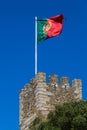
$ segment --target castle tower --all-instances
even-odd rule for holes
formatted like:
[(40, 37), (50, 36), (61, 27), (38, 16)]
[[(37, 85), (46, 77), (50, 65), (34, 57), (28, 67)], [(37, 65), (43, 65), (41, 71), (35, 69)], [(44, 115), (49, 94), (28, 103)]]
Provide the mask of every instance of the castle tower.
[(52, 93), (47, 91), (48, 85), (47, 87), (46, 81), (46, 77), (45, 73), (39, 72), (36, 77), (36, 80), (37, 84), (35, 90), (34, 94), (35, 92), (35, 106), (37, 110), (37, 114), (38, 113), (45, 117), (45, 115), (46, 117), (49, 112), (48, 109), (50, 109), (50, 105), (48, 103), (50, 99), (49, 95), (50, 97), (52, 94)]
[(47, 116), (50, 111), (55, 109), (55, 105), (64, 104), (62, 103), (69, 102), (77, 101), (81, 99), (82, 99), (82, 84), (81, 80), (77, 79), (74, 79), (72, 82), (72, 87), (70, 87), (69, 82), (69, 78), (67, 77), (62, 77), (60, 80), (60, 84), (58, 83), (58, 79), (57, 75), (51, 75), (49, 78), (49, 83), (46, 83), (46, 74), (41, 72), (40, 72), (38, 73), (37, 73), (36, 77), (31, 80), (30, 83), (31, 84), (27, 84), (23, 87), (25, 88), (20, 91), (19, 103), (20, 101), (20, 130), (29, 130), (30, 126), (36, 117), (40, 117), (43, 120), (45, 120)]
[(74, 92), (74, 98), (77, 100), (82, 99), (82, 81), (79, 79), (74, 79), (72, 82), (72, 88)]

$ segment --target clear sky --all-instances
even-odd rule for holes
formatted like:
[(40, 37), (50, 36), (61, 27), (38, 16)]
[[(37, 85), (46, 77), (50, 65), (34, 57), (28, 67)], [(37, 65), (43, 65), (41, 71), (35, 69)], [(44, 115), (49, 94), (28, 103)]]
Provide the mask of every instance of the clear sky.
[(25, 0), (21, 1), (17, 0), (2, 0), (0, 3), (0, 130), (18, 130), (19, 126), (19, 92), (24, 86), (27, 83), (34, 77), (34, 60), (35, 28), (35, 15), (39, 18), (48, 18), (62, 13), (65, 17), (63, 31), (59, 37), (55, 37), (47, 40), (38, 45), (38, 71), (46, 73), (47, 77), (52, 74), (57, 74), (59, 77), (66, 76), (70, 78), (70, 85), (73, 78), (78, 78), (82, 80), (83, 88), (83, 99), (87, 99), (87, 0), (43, 0), (45, 1), (37, 0)]

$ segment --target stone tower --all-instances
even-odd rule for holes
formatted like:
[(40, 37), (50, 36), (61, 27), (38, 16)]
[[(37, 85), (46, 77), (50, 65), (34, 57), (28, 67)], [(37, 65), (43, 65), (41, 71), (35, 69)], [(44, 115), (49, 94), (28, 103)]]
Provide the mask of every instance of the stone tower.
[(55, 108), (55, 105), (59, 104), (63, 104), (65, 102), (70, 102), (77, 101), (81, 99), (82, 99), (82, 85), (81, 80), (77, 79), (74, 79), (72, 82), (72, 88), (69, 83), (69, 78), (67, 77), (62, 77), (60, 80), (60, 85), (58, 82), (58, 76), (56, 75), (51, 75), (49, 78), (49, 83), (46, 83), (46, 74), (41, 72), (39, 72), (36, 76), (35, 78), (30, 81), (30, 84), (26, 84), (22, 90), (20, 92), (20, 98), (19, 96), (20, 104), (20, 130), (29, 130), (29, 128), (33, 121), (36, 117), (40, 117), (43, 120), (45, 120), (49, 112)]

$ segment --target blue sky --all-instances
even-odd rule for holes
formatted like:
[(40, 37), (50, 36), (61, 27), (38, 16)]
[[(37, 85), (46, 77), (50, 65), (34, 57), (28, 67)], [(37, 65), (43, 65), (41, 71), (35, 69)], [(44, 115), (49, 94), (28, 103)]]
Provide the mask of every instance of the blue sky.
[(46, 18), (54, 16), (63, 13), (65, 18), (64, 23), (63, 32), (59, 37), (55, 37), (47, 40), (38, 45), (38, 71), (46, 73), (47, 77), (52, 74), (57, 74), (59, 78), (63, 76), (66, 76), (70, 78), (70, 85), (73, 78), (78, 78), (82, 80), (83, 88), (83, 99), (87, 99), (87, 0), (43, 0), (45, 1), (37, 0), (31, 0), (33, 1), (26, 0), (22, 1), (16, 0), (7, 1), (3, 0), (3, 2), (0, 1), (0, 130), (18, 130), (19, 126), (19, 92), (24, 86), (27, 83), (34, 77), (34, 60), (35, 28), (35, 15), (39, 18)]

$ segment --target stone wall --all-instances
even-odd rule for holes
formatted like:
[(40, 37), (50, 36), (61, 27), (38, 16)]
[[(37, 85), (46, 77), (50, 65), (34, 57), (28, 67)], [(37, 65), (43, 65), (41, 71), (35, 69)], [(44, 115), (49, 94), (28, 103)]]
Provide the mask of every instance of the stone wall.
[(49, 78), (49, 83), (46, 83), (46, 74), (41, 72), (39, 72), (36, 76), (35, 78), (30, 81), (30, 84), (26, 84), (24, 88), (20, 92), (20, 125), (20, 130), (29, 130), (29, 127), (33, 120), (38, 116), (42, 119), (45, 120), (49, 112), (55, 108), (55, 105), (59, 104), (63, 104), (64, 102), (68, 102), (77, 101), (81, 99), (82, 99), (82, 85), (81, 80), (77, 79), (74, 79), (72, 82), (72, 88), (69, 83), (69, 78), (67, 77), (62, 77), (60, 80), (60, 85), (58, 82), (58, 76), (56, 75), (51, 75)]

